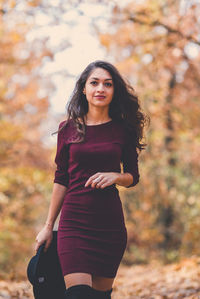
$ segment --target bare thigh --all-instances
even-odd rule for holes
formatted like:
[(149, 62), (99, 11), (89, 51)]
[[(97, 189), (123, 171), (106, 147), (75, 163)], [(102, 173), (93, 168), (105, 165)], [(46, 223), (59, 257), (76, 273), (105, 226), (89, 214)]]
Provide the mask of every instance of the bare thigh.
[(64, 276), (64, 277), (66, 288), (68, 288), (74, 285), (83, 284), (89, 285), (90, 286), (97, 290), (105, 291), (111, 289), (115, 278), (110, 278), (92, 275), (88, 273), (71, 273)]
[(115, 278), (110, 278), (98, 276), (92, 275), (92, 286), (94, 289), (104, 291), (109, 290), (111, 289)]
[(71, 273), (64, 276), (64, 277), (66, 288), (68, 288), (74, 285), (82, 284), (86, 284), (87, 285), (92, 286), (92, 275), (88, 273)]

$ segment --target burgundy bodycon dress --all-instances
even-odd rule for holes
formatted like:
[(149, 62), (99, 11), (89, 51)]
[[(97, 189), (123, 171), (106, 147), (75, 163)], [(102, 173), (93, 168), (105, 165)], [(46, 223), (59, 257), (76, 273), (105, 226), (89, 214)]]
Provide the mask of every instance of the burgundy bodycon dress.
[[(138, 160), (138, 154), (132, 138), (128, 137), (125, 128), (118, 122), (113, 120), (97, 125), (86, 125), (85, 141), (80, 143), (71, 143), (72, 136), (76, 131), (72, 118), (70, 119), (65, 127), (58, 133), (57, 146), (57, 151), (55, 159), (57, 166), (55, 174), (54, 182), (66, 186), (67, 190), (62, 206), (58, 230), (58, 253), (63, 275), (76, 272), (89, 273), (94, 275), (112, 278), (116, 276), (117, 271), (127, 245), (127, 231), (125, 225), (122, 205), (116, 184), (111, 185), (103, 189), (84, 186), (89, 177), (98, 172), (121, 172), (120, 162), (122, 162), (123, 168), (123, 172), (130, 172), (133, 176), (133, 183), (128, 188), (136, 185), (139, 181)], [(65, 122), (60, 122), (59, 129), (63, 124)]]

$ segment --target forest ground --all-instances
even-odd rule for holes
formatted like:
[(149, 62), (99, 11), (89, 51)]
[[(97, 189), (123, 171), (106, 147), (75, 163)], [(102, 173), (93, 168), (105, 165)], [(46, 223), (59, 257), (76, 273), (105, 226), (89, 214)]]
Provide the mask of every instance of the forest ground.
[[(200, 257), (192, 256), (192, 257), (185, 259), (178, 263), (162, 265), (157, 262), (153, 262), (148, 265), (133, 265), (128, 267), (120, 265), (113, 287), (112, 299), (141, 299), (139, 298), (148, 299), (177, 299), (181, 298), (194, 299), (200, 299)], [(0, 280), (0, 299), (33, 299), (32, 288), (28, 281), (14, 282), (16, 281), (6, 281)]]

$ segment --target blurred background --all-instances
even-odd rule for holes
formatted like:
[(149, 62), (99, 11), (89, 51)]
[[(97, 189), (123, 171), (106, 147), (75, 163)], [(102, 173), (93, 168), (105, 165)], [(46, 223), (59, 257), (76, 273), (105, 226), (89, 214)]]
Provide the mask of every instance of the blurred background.
[(60, 121), (65, 119), (66, 106), (78, 76), (89, 63), (97, 59), (106, 60), (114, 64), (135, 89), (143, 109), (151, 118), (151, 124), (144, 141), (149, 145), (139, 156), (140, 183), (129, 190), (119, 186), (128, 232), (128, 244), (122, 262), (125, 266), (140, 263), (147, 264), (154, 259), (166, 263), (171, 263), (192, 255), (200, 255), (200, 98), (200, 2), (196, 0), (124, 0), (118, 1), (98, 0), (94, 1), (74, 0), (0, 0), (0, 7), (0, 235), (0, 279), (25, 279), (28, 260), (34, 255), (35, 237), (46, 219), (53, 183), (55, 167), (54, 160), (56, 147), (57, 135), (50, 135), (57, 130)]

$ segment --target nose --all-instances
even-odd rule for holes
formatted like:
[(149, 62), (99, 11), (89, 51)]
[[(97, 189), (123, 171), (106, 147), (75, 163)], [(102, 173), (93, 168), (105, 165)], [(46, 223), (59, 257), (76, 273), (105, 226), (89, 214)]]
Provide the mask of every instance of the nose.
[(104, 93), (104, 87), (102, 83), (99, 83), (97, 87), (97, 91), (102, 93), (103, 91)]

